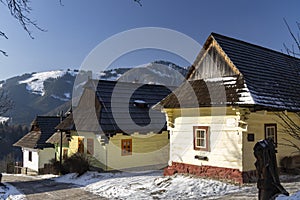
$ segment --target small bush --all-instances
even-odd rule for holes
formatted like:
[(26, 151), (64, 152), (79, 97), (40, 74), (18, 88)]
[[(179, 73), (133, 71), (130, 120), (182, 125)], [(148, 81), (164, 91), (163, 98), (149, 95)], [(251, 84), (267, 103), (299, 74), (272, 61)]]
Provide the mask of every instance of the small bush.
[(90, 169), (90, 163), (88, 158), (85, 154), (77, 153), (66, 159), (62, 165), (61, 173), (63, 174), (72, 173), (78, 173), (78, 176), (80, 176), (86, 172)]
[(55, 159), (51, 159), (50, 161), (50, 165), (51, 164), (53, 168), (53, 172), (51, 173), (55, 174), (59, 174), (61, 171), (60, 166), (60, 162)]

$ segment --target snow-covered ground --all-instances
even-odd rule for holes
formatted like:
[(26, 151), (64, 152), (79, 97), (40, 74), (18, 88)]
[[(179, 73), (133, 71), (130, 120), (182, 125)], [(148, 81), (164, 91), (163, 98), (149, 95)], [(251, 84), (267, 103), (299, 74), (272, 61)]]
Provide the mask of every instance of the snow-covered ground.
[(55, 180), (59, 182), (72, 183), (83, 185), (84, 189), (91, 192), (110, 199), (177, 199), (196, 198), (210, 196), (220, 196), (232, 192), (236, 192), (241, 189), (241, 187), (217, 181), (206, 179), (202, 179), (191, 177), (192, 176), (177, 175), (170, 177), (163, 177), (161, 171), (157, 172), (145, 173), (138, 174), (126, 173), (105, 173), (89, 172), (78, 178), (75, 174), (70, 174), (56, 178)]
[[(37, 179), (43, 179), (50, 178), (55, 181), (59, 182), (76, 184), (82, 186), (82, 189), (89, 191), (102, 197), (105, 197), (109, 199), (158, 199), (199, 199), (207, 197), (212, 198), (218, 198), (222, 199), (222, 195), (240, 193), (247, 197), (248, 193), (252, 191), (251, 188), (256, 186), (242, 187), (214, 180), (199, 178), (187, 175), (176, 175), (168, 177), (161, 176), (162, 171), (155, 171), (157, 172), (139, 173), (106, 173), (88, 172), (78, 178), (76, 174), (68, 174), (63, 176), (57, 177), (53, 175), (39, 176), (34, 177)], [(26, 197), (12, 186), (6, 183), (7, 188), (0, 187), (0, 199), (23, 199)], [(300, 191), (299, 191), (288, 197), (282, 196), (277, 197), (277, 200), (293, 200), (300, 199)], [(15, 175), (18, 176), (25, 176), (23, 175)]]
[(14, 200), (24, 200), (26, 199), (24, 194), (23, 194), (16, 189), (16, 188), (9, 184), (4, 184), (6, 185), (0, 185), (0, 199), (3, 200), (9, 199)]

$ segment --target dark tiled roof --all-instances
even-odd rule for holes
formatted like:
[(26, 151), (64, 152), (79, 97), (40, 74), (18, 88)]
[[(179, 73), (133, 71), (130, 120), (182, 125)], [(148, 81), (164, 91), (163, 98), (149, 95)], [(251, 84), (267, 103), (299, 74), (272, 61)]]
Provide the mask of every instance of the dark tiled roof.
[(235, 39), (214, 33), (210, 35), (215, 39), (222, 49), (241, 73), (243, 76), (253, 99), (256, 105), (280, 109), (293, 110), (300, 110), (300, 59), (272, 50)]
[(40, 149), (49, 147), (53, 147), (53, 145), (49, 143), (46, 143), (46, 139), (47, 141), (55, 132), (55, 127), (59, 124), (61, 120), (60, 117), (56, 116), (37, 116), (35, 120), (32, 123), (30, 132), (27, 134), (14, 144), (14, 146), (18, 146), (23, 147)]
[[(77, 131), (81, 130), (84, 131), (88, 131), (103, 132), (107, 134), (114, 134), (118, 132), (126, 133), (130, 134), (134, 132), (146, 133), (152, 131), (156, 131), (158, 127), (162, 129), (161, 124), (165, 125), (165, 115), (159, 111), (154, 111), (151, 107), (167, 96), (171, 92), (167, 87), (156, 85), (133, 83), (98, 80), (90, 80), (86, 85), (85, 89), (78, 106), (74, 111), (73, 115)], [(93, 97), (89, 94), (92, 90), (97, 95)], [(96, 117), (99, 119), (97, 120), (90, 120)], [(90, 107), (94, 104), (96, 109)], [(113, 112), (112, 109), (112, 103), (113, 101)], [(149, 109), (151, 115), (151, 119), (149, 113)], [(152, 126), (148, 126), (150, 122)], [(112, 96), (114, 97), (112, 101)]]

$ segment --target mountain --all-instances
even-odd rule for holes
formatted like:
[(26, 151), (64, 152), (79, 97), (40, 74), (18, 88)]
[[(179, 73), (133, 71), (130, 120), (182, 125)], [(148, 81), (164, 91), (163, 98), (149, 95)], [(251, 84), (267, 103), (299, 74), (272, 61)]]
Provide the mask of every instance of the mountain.
[(100, 79), (109, 80), (117, 80), (125, 82), (136, 82), (148, 84), (158, 84), (170, 86), (177, 86), (181, 84), (184, 80), (187, 73), (188, 69), (179, 66), (173, 63), (168, 61), (164, 61), (160, 60), (161, 61), (156, 61), (149, 63), (133, 67), (127, 68), (120, 68), (107, 70), (100, 73)]
[[(53, 115), (57, 114), (61, 111), (65, 111), (69, 109), (71, 105), (72, 92), (75, 79), (78, 75), (88, 76), (91, 72), (84, 72), (76, 70), (58, 70), (43, 72), (39, 72), (29, 73), (13, 77), (4, 81), (0, 81), (0, 89), (6, 91), (7, 91), (9, 98), (14, 102), (14, 106), (12, 110), (8, 111), (5, 115), (0, 117), (0, 119), (7, 120), (7, 118), (1, 118), (2, 117), (9, 117), (12, 124), (22, 124), (29, 125), (36, 116), (39, 115), (49, 114)], [(154, 62), (130, 68), (118, 68), (106, 70), (95, 75), (99, 78), (107, 80), (118, 80), (122, 81), (150, 83), (154, 84), (177, 85), (181, 83), (188, 70), (167, 61), (156, 61)]]
[(10, 117), (10, 121), (14, 124), (24, 124), (29, 125), (36, 115), (44, 114), (67, 102), (71, 99), (72, 95), (72, 91), (74, 80), (79, 71), (73, 70), (54, 70), (56, 71), (41, 72), (37, 73), (25, 74), (8, 79), (3, 82), (0, 89), (7, 91), (9, 97), (13, 102), (14, 105), (12, 110), (11, 110), (6, 113), (6, 117)]

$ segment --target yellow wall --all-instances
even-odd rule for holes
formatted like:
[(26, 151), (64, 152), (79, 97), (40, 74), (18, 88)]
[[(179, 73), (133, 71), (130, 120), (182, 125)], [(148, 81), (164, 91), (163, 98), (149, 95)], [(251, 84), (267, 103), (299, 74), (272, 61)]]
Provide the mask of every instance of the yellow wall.
[(49, 164), (51, 159), (54, 159), (55, 157), (55, 149), (53, 148), (45, 148), (41, 150), (39, 150), (39, 168), (44, 168), (44, 164)]
[[(243, 170), (246, 171), (255, 170), (254, 164), (256, 160), (253, 154), (253, 148), (256, 143), (257, 142), (264, 139), (264, 124), (269, 123), (277, 123), (277, 135), (278, 135), (277, 139), (278, 143), (287, 143), (282, 139), (285, 138), (291, 140), (300, 146), (300, 141), (295, 140), (285, 133), (283, 128), (280, 124), (281, 120), (275, 113), (271, 112), (264, 111), (255, 112), (251, 113), (246, 121), (248, 125), (248, 131), (243, 133)], [(294, 148), (285, 146), (281, 144), (279, 144), (277, 149), (278, 153), (276, 154), (277, 158), (278, 166), (280, 161), (283, 157), (288, 156), (295, 155), (296, 149)], [(255, 142), (247, 142), (247, 133), (255, 133)], [(294, 121), (296, 123), (300, 126), (300, 120), (296, 117), (294, 113), (287, 113)]]
[[(146, 135), (135, 134), (128, 136), (122, 134), (118, 134), (110, 138), (108, 143), (104, 143), (103, 140), (105, 140), (103, 136), (97, 135), (91, 132), (79, 132), (77, 135), (74, 131), (72, 134), (72, 140), (70, 141), (68, 155), (69, 157), (76, 153), (78, 149), (78, 137), (84, 138), (84, 143), (85, 149), (84, 153), (87, 153), (87, 139), (90, 138), (94, 139), (94, 155), (90, 156), (92, 166), (98, 168), (105, 170), (124, 170), (130, 168), (129, 170), (138, 169), (159, 169), (167, 166), (169, 155), (169, 146), (168, 133), (167, 131), (159, 134), (150, 133)], [(121, 155), (121, 139), (128, 139), (132, 138), (132, 155), (124, 156)]]
[[(166, 166), (169, 158), (169, 147), (168, 132), (166, 131), (161, 134), (150, 133), (146, 135), (136, 134), (129, 136), (118, 134), (110, 138), (108, 146), (107, 144), (108, 154), (108, 165), (109, 169), (116, 169), (120, 170), (121, 169), (126, 170), (126, 169), (130, 170), (139, 169), (160, 169)], [(132, 155), (122, 156), (121, 153), (121, 139), (132, 139)]]

